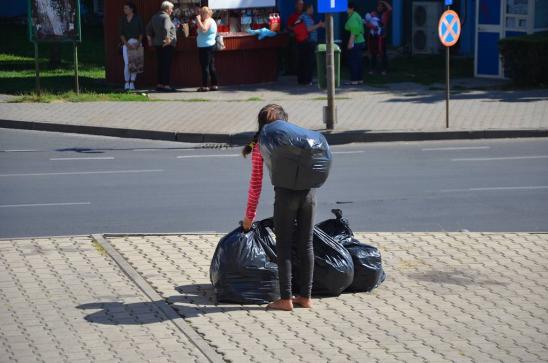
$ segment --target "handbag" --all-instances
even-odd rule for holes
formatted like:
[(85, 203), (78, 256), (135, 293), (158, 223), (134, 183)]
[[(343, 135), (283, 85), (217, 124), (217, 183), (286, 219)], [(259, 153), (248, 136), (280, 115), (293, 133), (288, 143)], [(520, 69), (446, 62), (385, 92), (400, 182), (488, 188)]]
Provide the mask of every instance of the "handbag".
[(217, 34), (215, 38), (215, 50), (220, 51), (225, 49), (226, 47), (224, 43), (223, 36), (222, 36), (219, 34)]

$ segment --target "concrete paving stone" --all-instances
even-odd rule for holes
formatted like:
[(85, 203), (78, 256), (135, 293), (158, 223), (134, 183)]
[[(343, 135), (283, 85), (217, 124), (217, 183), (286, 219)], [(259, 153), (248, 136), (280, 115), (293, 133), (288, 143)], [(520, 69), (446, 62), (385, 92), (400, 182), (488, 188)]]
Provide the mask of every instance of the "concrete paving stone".
[[(399, 278), (398, 281), (406, 281), (406, 285), (404, 285), (388, 282), (382, 285), (375, 296), (383, 296), (383, 292), (391, 292), (386, 294), (386, 303), (391, 304), (396, 300), (398, 304), (389, 306), (385, 306), (386, 304), (379, 306), (368, 296), (369, 301), (364, 299), (360, 294), (342, 296), (339, 303), (329, 304), (334, 299), (324, 299), (327, 301), (325, 305), (329, 310), (326, 310), (319, 326), (330, 326), (332, 329), (326, 329), (324, 334), (329, 334), (341, 337), (354, 337), (355, 334), (344, 334), (349, 332), (355, 328), (353, 324), (345, 325), (345, 323), (340, 324), (336, 313), (342, 311), (352, 320), (362, 320), (364, 316), (353, 317), (354, 309), (348, 309), (346, 305), (349, 302), (356, 304), (352, 299), (356, 299), (367, 306), (374, 307), (370, 312), (375, 316), (374, 320), (378, 326), (390, 315), (398, 324), (392, 324), (387, 334), (387, 339), (401, 339), (406, 337), (412, 342), (411, 338), (416, 340), (417, 334), (422, 335), (424, 342), (431, 344), (438, 350), (442, 352), (454, 350), (450, 345), (441, 344), (438, 342), (449, 341), (454, 341), (455, 338), (470, 337), (469, 328), (467, 336), (466, 326), (461, 326), (462, 333), (455, 332), (454, 328), (447, 331), (447, 327), (442, 324), (443, 330), (437, 329), (433, 329), (441, 322), (447, 324), (459, 326), (450, 314), (453, 313), (452, 309), (445, 309), (444, 305), (448, 299), (457, 299), (459, 309), (453, 312), (458, 312), (461, 317), (470, 304), (462, 301), (455, 295), (460, 294), (466, 294), (465, 297), (472, 296), (477, 292), (477, 305), (472, 306), (482, 307), (487, 306), (486, 301), (494, 299), (492, 291), (498, 291), (498, 294), (507, 294), (506, 289), (501, 288), (491, 289), (483, 294), (481, 289), (475, 289), (458, 287), (429, 285), (425, 284), (417, 284), (409, 285), (406, 279)], [(201, 265), (206, 267), (203, 269), (195, 270), (191, 277), (183, 275), (181, 281), (181, 285), (185, 279), (193, 278), (192, 283), (208, 283), (207, 270), (209, 263), (209, 259), (217, 241), (218, 237), (210, 238), (208, 243), (204, 246), (211, 249), (209, 253), (195, 253), (195, 250), (185, 254), (185, 248), (192, 248), (192, 242), (186, 246), (180, 242), (182, 255), (188, 260), (197, 260), (189, 263), (195, 267)], [(229, 321), (224, 323), (222, 317), (216, 320), (217, 315), (222, 315), (222, 313), (209, 315), (209, 320), (202, 320), (200, 325), (218, 322), (226, 326), (225, 334), (231, 335), (231, 331), (241, 332), (247, 329), (245, 325), (236, 328)], [(408, 323), (402, 322), (402, 312), (408, 314), (410, 305), (408, 300), (412, 299), (416, 300), (417, 291), (421, 291), (420, 297), (418, 298), (419, 304), (411, 304), (412, 306), (416, 305), (420, 307), (416, 312), (414, 318), (419, 319), (417, 321), (406, 318)], [(481, 324), (492, 324), (492, 318), (488, 316), (481, 319), (476, 319), (478, 322), (473, 325), (475, 332), (484, 334), (493, 333), (493, 329), (484, 329)], [(263, 329), (268, 329), (271, 325), (282, 324), (302, 324), (302, 320), (298, 317), (296, 321), (289, 319), (283, 318), (278, 321), (273, 321), (266, 323), (268, 325), (259, 325), (258, 328)], [(392, 276), (398, 274), (397, 270), (389, 269), (391, 261), (390, 253), (394, 253), (389, 249), (385, 252), (383, 249), (383, 256), (388, 269)], [(406, 234), (375, 234), (376, 238), (380, 235), (389, 243), (402, 237), (410, 236)], [(456, 249), (466, 242), (469, 236), (457, 238), (453, 244), (446, 244), (446, 248), (452, 248)], [(421, 319), (427, 311), (430, 318), (421, 320), (431, 328), (431, 332), (420, 327)], [(254, 316), (246, 315), (238, 315), (238, 312), (229, 313), (243, 322)], [(284, 339), (285, 329), (274, 334), (275, 339)], [(393, 249), (404, 256), (408, 247), (405, 243), (399, 250)], [(311, 315), (306, 317), (304, 321), (313, 321), (319, 317), (315, 315)], [(162, 289), (166, 289), (168, 284), (157, 283), (158, 288)], [(385, 359), (397, 359), (383, 351), (383, 352)], [(477, 313), (471, 313), (466, 321), (474, 321), (473, 317)], [(419, 243), (422, 237), (419, 233), (413, 237)], [(168, 236), (167, 240), (173, 241), (181, 237), (176, 237)], [(436, 312), (428, 309), (437, 306), (440, 311)], [(156, 265), (161, 267), (164, 264), (160, 261), (155, 261)], [(172, 266), (175, 260), (172, 259), (168, 261), (168, 265)], [(208, 329), (200, 330), (204, 333), (207, 339)], [(443, 238), (447, 238), (453, 236), (450, 234), (443, 234)], [(436, 259), (435, 263), (439, 265), (444, 261)], [(398, 288), (397, 293), (392, 293), (392, 288)], [(430, 317), (435, 317), (439, 322), (433, 322)], [(432, 243), (437, 243), (438, 238), (433, 238)], [(431, 334), (435, 332), (439, 336), (434, 338)], [(437, 234), (425, 234), (429, 237), (433, 237)], [(159, 259), (163, 256), (155, 254), (155, 258)], [(321, 302), (317, 305), (321, 310), (323, 304)], [(427, 358), (440, 358), (434, 354), (434, 355)], [(428, 263), (423, 266), (437, 266)], [(371, 323), (363, 325), (365, 327), (370, 326)], [(478, 240), (472, 242), (478, 245)], [(422, 291), (416, 288), (422, 286)], [(528, 317), (519, 315), (522, 319)], [(481, 239), (482, 234), (478, 234), (479, 238)], [(170, 292), (169, 296), (176, 295)], [(275, 317), (278, 314), (270, 314)], [(212, 335), (214, 341), (216, 336)], [(347, 332), (339, 331), (342, 330), (347, 330)], [(534, 307), (538, 312), (538, 307)], [(379, 329), (376, 325), (374, 329)], [(192, 322), (193, 318), (188, 319)], [(317, 326), (312, 323), (311, 326)], [(207, 236), (204, 240), (208, 240)], [(256, 318), (260, 319), (260, 315)], [(526, 326), (525, 328), (532, 329)], [(434, 249), (431, 251), (438, 251)], [(406, 287), (413, 286), (413, 288)]]
[[(63, 259), (70, 262), (70, 268), (63, 268), (62, 262), (56, 264), (51, 262), (57, 259), (48, 257), (48, 267), (52, 269), (57, 268), (56, 274), (51, 274), (52, 277), (61, 279), (60, 288), (50, 288), (44, 291), (43, 298), (39, 301), (46, 301), (50, 298), (50, 305), (42, 303), (34, 305), (40, 307), (40, 319), (36, 319), (30, 315), (28, 309), (20, 320), (21, 324), (18, 328), (24, 328), (36, 334), (30, 334), (31, 341), (38, 342), (45, 338), (43, 334), (38, 332), (37, 328), (43, 328), (35, 325), (37, 321), (45, 323), (44, 317), (52, 319), (47, 331), (60, 338), (63, 343), (62, 347), (65, 351), (73, 353), (74, 359), (81, 358), (82, 350), (79, 346), (83, 344), (85, 353), (96, 346), (103, 351), (106, 343), (102, 342), (85, 344), (86, 339), (93, 330), (87, 329), (89, 323), (82, 319), (88, 312), (73, 309), (77, 305), (91, 301), (76, 301), (75, 296), (88, 295), (78, 279), (74, 277), (77, 272), (74, 266), (91, 261), (86, 258), (71, 258), (70, 253), (81, 253), (86, 249), (75, 249), (70, 251), (61, 245), (57, 245), (61, 248), (65, 248), (63, 252)], [(113, 301), (105, 296), (115, 296), (109, 288), (118, 288), (118, 294), (125, 294), (123, 284), (115, 281), (111, 284), (107, 283), (107, 287), (98, 287), (94, 291), (101, 293), (106, 301)], [(102, 331), (111, 331), (114, 341), (127, 341), (128, 337), (116, 326), (112, 326), (96, 324), (96, 328)], [(114, 265), (110, 262), (105, 264), (105, 257), (94, 255), (93, 260), (101, 266), (101, 270), (89, 270), (98, 274), (106, 268), (112, 269)], [(103, 277), (92, 281), (86, 280), (85, 285), (93, 288), (93, 284), (105, 285), (106, 281)], [(81, 340), (68, 338), (76, 333), (76, 331), (83, 332), (87, 331), (86, 338)], [(18, 301), (10, 298), (10, 303), (23, 304), (27, 305), (26, 296)], [(36, 290), (36, 284), (24, 285), (18, 284), (17, 288), (29, 287)], [(46, 353), (50, 353), (42, 345), (38, 345), (38, 350), (42, 349)], [(117, 280), (132, 284), (125, 277)], [(134, 296), (135, 286), (127, 290)], [(0, 327), (0, 336), (6, 332), (5, 328)], [(58, 293), (65, 289), (61, 295), (52, 295), (52, 292)], [(66, 324), (76, 324), (67, 330)], [(151, 337), (148, 331), (146, 335), (149, 342)], [(96, 253), (94, 249), (89, 248), (88, 252)], [(5, 258), (5, 254), (0, 253), (0, 259)], [(113, 270), (121, 276), (123, 276), (119, 270)], [(107, 359), (112, 360), (116, 358), (109, 355)], [(34, 243), (44, 243), (41, 239)], [(61, 311), (63, 316), (56, 317)], [(15, 258), (26, 258), (20, 255)], [(144, 327), (137, 327), (137, 329), (144, 329)], [(50, 346), (55, 347), (55, 343)], [(56, 359), (51, 361), (60, 361)], [(141, 302), (143, 298), (141, 294)]]
[(62, 355), (57, 352), (53, 351), (48, 351), (46, 352), (40, 352), (38, 356), (44, 361), (47, 362), (59, 362), (68, 361), (66, 356)]

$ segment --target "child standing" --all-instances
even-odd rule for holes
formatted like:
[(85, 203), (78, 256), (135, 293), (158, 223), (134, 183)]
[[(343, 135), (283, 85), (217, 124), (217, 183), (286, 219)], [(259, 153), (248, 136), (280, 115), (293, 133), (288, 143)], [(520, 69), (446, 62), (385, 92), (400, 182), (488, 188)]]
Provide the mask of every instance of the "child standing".
[[(284, 171), (273, 165), (273, 156), (269, 165), (275, 193), (274, 212), (274, 230), (276, 237), (276, 244), (279, 280), (281, 298), (269, 304), (268, 309), (292, 311), (294, 304), (307, 308), (312, 308), (311, 292), (312, 288), (314, 261), (313, 245), (312, 245), (315, 205), (315, 188), (294, 188), (281, 187), (279, 181)], [(258, 116), (259, 131), (255, 134), (252, 142), (244, 147), (241, 153), (245, 156), (252, 154), (252, 171), (248, 195), (247, 209), (243, 221), (243, 230), (249, 230), (252, 226), (261, 192), (263, 172), (263, 159), (258, 142), (264, 127), (282, 129), (286, 127), (288, 115), (280, 105), (270, 104), (261, 109)], [(299, 295), (292, 299), (292, 289), (291, 285), (292, 267), (291, 255), (293, 241), (297, 246), (297, 253), (299, 260)], [(326, 178), (330, 163), (330, 153), (326, 143), (328, 160), (324, 178)], [(286, 128), (301, 129), (296, 126), (290, 124)], [(282, 144), (289, 140), (278, 140)], [(288, 136), (278, 136), (283, 138)]]

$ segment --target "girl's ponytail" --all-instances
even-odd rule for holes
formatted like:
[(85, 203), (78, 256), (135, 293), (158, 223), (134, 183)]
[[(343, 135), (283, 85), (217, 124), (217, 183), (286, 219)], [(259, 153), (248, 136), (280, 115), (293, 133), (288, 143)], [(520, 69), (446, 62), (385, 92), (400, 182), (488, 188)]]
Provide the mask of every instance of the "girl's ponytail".
[(260, 129), (254, 136), (252, 140), (242, 148), (242, 154), (244, 158), (252, 152), (256, 144), (257, 144), (260, 131)]

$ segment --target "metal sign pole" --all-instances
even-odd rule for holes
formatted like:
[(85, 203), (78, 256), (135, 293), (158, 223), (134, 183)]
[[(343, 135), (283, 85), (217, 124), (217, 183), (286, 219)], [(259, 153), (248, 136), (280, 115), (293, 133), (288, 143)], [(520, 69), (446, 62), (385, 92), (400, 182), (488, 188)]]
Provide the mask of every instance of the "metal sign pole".
[(35, 91), (38, 97), (39, 96), (41, 95), (40, 79), (39, 60), (39, 55), (38, 42), (34, 41), (35, 59)]
[[(446, 128), (449, 128), (449, 110), (450, 90), (450, 46), (446, 46)], [(450, 5), (454, 2), (451, 0), (445, 0), (445, 4), (448, 8), (445, 10), (450, 10)], [(460, 28), (459, 31), (460, 33)]]
[(450, 88), (450, 47), (446, 47), (446, 128), (449, 128), (449, 108)]
[(74, 49), (74, 61), (75, 81), (75, 91), (78, 96), (80, 94), (79, 83), (79, 75), (78, 64), (78, 60), (77, 43), (75, 42), (73, 43)]
[(327, 25), (326, 32), (327, 42), (326, 49), (326, 72), (327, 100), (327, 106), (324, 110), (324, 121), (328, 130), (333, 130), (336, 119), (336, 108), (334, 100), (335, 94), (335, 82), (334, 51), (333, 46), (334, 42), (333, 25), (333, 17), (332, 13), (326, 13), (326, 20)]

